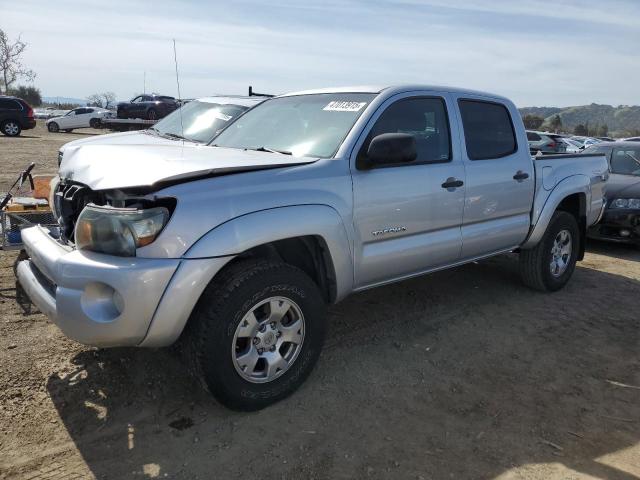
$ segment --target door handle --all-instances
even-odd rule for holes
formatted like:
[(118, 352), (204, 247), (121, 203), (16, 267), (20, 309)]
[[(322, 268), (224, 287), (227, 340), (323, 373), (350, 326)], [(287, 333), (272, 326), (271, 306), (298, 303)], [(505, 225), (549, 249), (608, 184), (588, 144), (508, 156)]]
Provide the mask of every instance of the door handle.
[(446, 189), (462, 187), (464, 184), (464, 182), (453, 177), (449, 177), (441, 186)]
[(513, 176), (513, 179), (519, 181), (517, 182), (521, 182), (526, 179), (529, 178), (529, 174), (520, 170)]

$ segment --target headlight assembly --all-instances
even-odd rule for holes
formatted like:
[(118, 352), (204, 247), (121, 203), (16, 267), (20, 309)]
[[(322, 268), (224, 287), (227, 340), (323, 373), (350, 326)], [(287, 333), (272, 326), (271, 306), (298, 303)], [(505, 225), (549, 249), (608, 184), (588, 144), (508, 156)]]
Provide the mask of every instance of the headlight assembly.
[(611, 203), (609, 207), (619, 209), (640, 209), (640, 199), (636, 198), (631, 198), (627, 199), (614, 199)]
[(76, 223), (75, 230), (76, 248), (118, 256), (135, 256), (137, 248), (150, 244), (155, 240), (169, 219), (169, 211), (163, 207), (157, 207), (141, 210), (133, 208), (118, 208), (89, 204), (82, 211)]

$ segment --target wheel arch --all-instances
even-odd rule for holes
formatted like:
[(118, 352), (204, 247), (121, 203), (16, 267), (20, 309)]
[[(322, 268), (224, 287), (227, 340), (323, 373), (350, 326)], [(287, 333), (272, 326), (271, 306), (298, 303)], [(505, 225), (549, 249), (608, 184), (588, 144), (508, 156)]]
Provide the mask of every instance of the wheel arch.
[(184, 257), (190, 259), (211, 257), (230, 256), (240, 257), (253, 256), (279, 259), (296, 266), (304, 271), (317, 283), (327, 302), (334, 303), (348, 294), (353, 286), (353, 269), (350, 243), (341, 217), (335, 209), (326, 205), (300, 205), (296, 206), (280, 207), (246, 214), (226, 222), (210, 231), (202, 237), (185, 253)]
[[(542, 207), (534, 207), (534, 223), (527, 238), (521, 249), (533, 248), (542, 238), (555, 212), (559, 210), (566, 211), (575, 216), (578, 223), (581, 235), (579, 259), (583, 259), (587, 224), (587, 209), (590, 204), (591, 196), (590, 182), (589, 178), (583, 175), (574, 175), (559, 182), (543, 201)], [(539, 203), (541, 199), (536, 199), (534, 203)], [(538, 209), (537, 219), (535, 213)], [(539, 194), (545, 191), (541, 189)]]
[(350, 293), (353, 287), (353, 270), (351, 250), (345, 227), (337, 211), (325, 205), (301, 205), (276, 208), (252, 213), (235, 218), (211, 230), (197, 241), (185, 254), (180, 266), (165, 291), (152, 320), (146, 336), (139, 346), (154, 347), (170, 345), (181, 335), (194, 308), (208, 284), (225, 270), (240, 260), (252, 256), (283, 260), (305, 271), (318, 286), (327, 303), (337, 302)]

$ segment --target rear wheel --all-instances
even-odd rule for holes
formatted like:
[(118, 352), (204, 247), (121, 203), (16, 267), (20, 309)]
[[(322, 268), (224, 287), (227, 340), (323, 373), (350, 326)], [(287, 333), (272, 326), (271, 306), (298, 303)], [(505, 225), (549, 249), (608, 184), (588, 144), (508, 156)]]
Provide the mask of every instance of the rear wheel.
[(57, 133), (59, 130), (59, 125), (55, 122), (51, 122), (47, 124), (48, 131), (53, 133)]
[(156, 120), (157, 118), (157, 113), (155, 109), (152, 108), (148, 110), (147, 115), (147, 119), (150, 120)]
[(13, 120), (8, 120), (2, 123), (2, 133), (7, 136), (14, 137), (20, 135), (21, 131), (21, 126), (17, 121)]
[(254, 260), (248, 260), (232, 265), (206, 288), (191, 317), (183, 339), (186, 354), (193, 369), (211, 393), (222, 403), (232, 409), (249, 411), (263, 408), (288, 396), (300, 386), (310, 373), (317, 360), (324, 341), (326, 326), (325, 304), (315, 283), (301, 270), (285, 263)]
[(520, 251), (520, 267), (522, 279), (527, 286), (542, 291), (557, 291), (564, 287), (574, 272), (580, 247), (580, 234), (576, 218), (568, 212), (556, 211), (553, 216), (542, 239), (535, 248)]
[(100, 128), (101, 124), (101, 120), (98, 118), (92, 118), (89, 123), (90, 123), (90, 127), (96, 129)]

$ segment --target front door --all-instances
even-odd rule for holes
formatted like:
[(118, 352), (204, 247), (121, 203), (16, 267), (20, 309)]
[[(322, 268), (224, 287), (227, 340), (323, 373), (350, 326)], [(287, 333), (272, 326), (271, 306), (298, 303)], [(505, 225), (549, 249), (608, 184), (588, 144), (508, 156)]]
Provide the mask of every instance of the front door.
[[(465, 173), (457, 139), (458, 131), (455, 123), (450, 124), (448, 112), (452, 111), (447, 95), (434, 92), (420, 92), (420, 94), (403, 94), (388, 100), (373, 117), (367, 126), (370, 130), (356, 147), (357, 157), (352, 160), (355, 244), (355, 278), (357, 289), (413, 275), (455, 262), (459, 258), (461, 245), (461, 226), (465, 191), (464, 185)], [(407, 133), (415, 136), (418, 155), (414, 162), (368, 169), (361, 167), (369, 145), (374, 137), (384, 133)]]
[(521, 137), (519, 142), (512, 118), (517, 118), (518, 112), (512, 104), (490, 101), (482, 97), (471, 97), (457, 98), (460, 114), (459, 121), (462, 132), (466, 181), (466, 197), (462, 230), (462, 260), (469, 259), (516, 247), (524, 241), (528, 234), (531, 223), (530, 217), (534, 193), (534, 168), (524, 132), (520, 132)]

